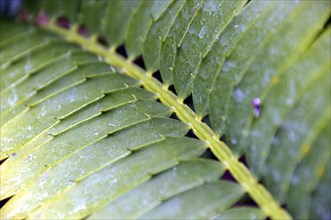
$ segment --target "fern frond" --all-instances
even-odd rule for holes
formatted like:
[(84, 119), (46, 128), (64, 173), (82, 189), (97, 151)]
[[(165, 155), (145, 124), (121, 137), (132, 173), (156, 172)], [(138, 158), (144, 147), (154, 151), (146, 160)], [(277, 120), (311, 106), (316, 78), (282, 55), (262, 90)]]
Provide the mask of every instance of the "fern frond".
[[(25, 13), (32, 13), (30, 19), (44, 19), (37, 28), (24, 24), (2, 21), (0, 45), (1, 69), (1, 159), (7, 159), (1, 166), (1, 199), (12, 197), (1, 210), (1, 218), (186, 218), (279, 218), (292, 218), (280, 205), (284, 204), (294, 218), (328, 218), (330, 198), (321, 193), (330, 183), (330, 95), (330, 50), (330, 28), (325, 25), (330, 15), (330, 2), (296, 1), (291, 2), (273, 1), (104, 1), (72, 0), (67, 5), (65, 0), (25, 2)], [(243, 198), (245, 190), (260, 208), (243, 207), (235, 208), (234, 204)], [(221, 162), (199, 159), (208, 147)], [(227, 169), (238, 183), (231, 183), (218, 179)], [(129, 58), (122, 57), (115, 51), (123, 42)], [(132, 62), (141, 55), (146, 66), (146, 71)], [(188, 96), (192, 96), (195, 111), (186, 105)], [(190, 129), (200, 140), (184, 137)], [(98, 37), (106, 40), (107, 48), (97, 42)], [(152, 75), (159, 70), (162, 83)], [(238, 160), (243, 155), (247, 161), (247, 166)], [(211, 127), (203, 122), (206, 117), (210, 119)], [(64, 26), (60, 22), (62, 18), (70, 20)], [(180, 121), (169, 118), (174, 112)], [(78, 34), (83, 30), (84, 36)]]

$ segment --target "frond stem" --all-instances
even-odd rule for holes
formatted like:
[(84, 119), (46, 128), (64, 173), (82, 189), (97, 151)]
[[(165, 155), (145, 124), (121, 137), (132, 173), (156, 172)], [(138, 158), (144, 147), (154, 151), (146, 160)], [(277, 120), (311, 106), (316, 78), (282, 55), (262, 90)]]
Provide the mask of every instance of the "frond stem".
[(178, 118), (185, 123), (189, 124), (195, 135), (201, 140), (205, 142), (216, 157), (222, 162), (232, 175), (241, 185), (246, 191), (265, 213), (268, 216), (273, 219), (291, 219), (291, 217), (275, 200), (263, 185), (259, 184), (257, 180), (245, 165), (241, 162), (238, 159), (224, 142), (220, 141), (211, 128), (201, 121), (197, 115), (173, 93), (165, 87), (156, 79), (141, 68), (110, 49), (105, 48), (92, 39), (88, 39), (78, 34), (77, 29), (73, 28), (69, 30), (60, 27), (55, 24), (52, 20), (49, 24), (42, 26), (42, 29), (46, 30), (61, 36), (69, 41), (77, 44), (89, 51), (103, 58), (105, 62), (118, 68), (122, 69), (124, 73), (131, 77), (140, 81), (146, 90), (159, 95), (161, 102), (170, 107), (174, 110)]

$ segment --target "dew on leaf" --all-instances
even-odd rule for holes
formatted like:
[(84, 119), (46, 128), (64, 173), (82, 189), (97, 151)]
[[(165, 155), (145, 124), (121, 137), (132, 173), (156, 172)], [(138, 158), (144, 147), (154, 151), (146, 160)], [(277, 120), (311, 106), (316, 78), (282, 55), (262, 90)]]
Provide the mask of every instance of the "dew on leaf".
[(108, 126), (115, 127), (115, 126), (112, 122), (108, 122), (107, 124)]
[(14, 106), (18, 100), (18, 97), (16, 92), (14, 92), (16, 91), (12, 89), (11, 92), (12, 90), (13, 97), (8, 99), (7, 102), (10, 106)]
[(250, 213), (249, 218), (251, 219), (249, 220), (253, 220), (256, 219), (256, 215), (254, 213)]
[(28, 157), (30, 161), (33, 159), (33, 155), (31, 154), (29, 154)]
[(203, 39), (206, 34), (208, 34), (209, 31), (208, 26), (207, 27), (206, 25), (202, 27), (198, 35), (200, 39)]
[(232, 62), (228, 60), (226, 60), (222, 68), (222, 71), (227, 72), (228, 72), (235, 67), (235, 63)]
[(232, 138), (231, 137), (231, 142), (234, 146), (235, 145), (238, 143), (236, 139)]
[(92, 135), (93, 133), (93, 136), (96, 136), (100, 134), (98, 131), (93, 131)]
[(30, 56), (27, 57), (27, 62), (25, 66), (24, 67), (25, 73), (29, 73), (27, 72), (31, 71), (32, 67), (30, 60)]
[(237, 102), (242, 102), (245, 96), (243, 92), (240, 88), (236, 88), (233, 93), (234, 100)]

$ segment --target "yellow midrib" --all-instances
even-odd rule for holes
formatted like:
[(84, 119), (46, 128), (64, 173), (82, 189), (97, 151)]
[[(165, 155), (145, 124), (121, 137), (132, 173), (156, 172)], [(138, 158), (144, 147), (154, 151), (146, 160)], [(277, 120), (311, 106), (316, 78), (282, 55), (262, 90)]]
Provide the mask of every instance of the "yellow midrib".
[(145, 89), (157, 95), (162, 103), (172, 108), (180, 120), (188, 124), (196, 136), (201, 140), (205, 142), (216, 157), (222, 162), (232, 175), (266, 214), (268, 216), (273, 219), (292, 219), (286, 210), (282, 209), (278, 203), (266, 189), (263, 185), (259, 184), (257, 180), (245, 165), (238, 160), (238, 159), (224, 142), (220, 141), (214, 132), (204, 123), (201, 120), (188, 106), (166, 87), (148, 73), (130, 61), (118, 54), (112, 49), (108, 49), (103, 47), (96, 42), (95, 37), (88, 39), (78, 34), (77, 27), (74, 27), (70, 30), (65, 29), (58, 26), (52, 21), (47, 25), (42, 26), (43, 29), (64, 37), (68, 41), (75, 43), (81, 46), (92, 53), (97, 55), (103, 58), (105, 62), (118, 68), (122, 69), (123, 73), (139, 81), (143, 85)]

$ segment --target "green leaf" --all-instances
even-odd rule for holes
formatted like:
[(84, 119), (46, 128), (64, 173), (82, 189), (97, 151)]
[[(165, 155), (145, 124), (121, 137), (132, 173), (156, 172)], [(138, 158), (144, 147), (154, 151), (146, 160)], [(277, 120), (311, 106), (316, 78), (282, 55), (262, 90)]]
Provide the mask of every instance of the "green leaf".
[[(55, 166), (52, 173), (49, 171), (33, 182), (30, 190), (23, 190), (21, 195), (18, 195), (19, 200), (12, 199), (4, 208), (5, 218), (20, 218), (28, 216), (26, 212), (36, 209), (39, 205), (37, 200), (44, 200), (48, 198), (52, 205), (52, 212), (47, 211), (49, 208), (47, 202), (43, 206), (38, 208), (30, 218), (82, 218), (91, 212), (83, 207), (89, 206), (95, 208), (101, 207), (128, 190), (150, 178), (150, 175), (154, 174), (173, 166), (181, 160), (200, 155), (206, 148), (194, 139), (182, 138), (170, 138), (170, 137), (157, 143), (148, 145), (141, 150), (139, 150), (128, 157), (124, 156), (131, 153), (126, 145), (122, 145), (124, 151), (119, 158), (124, 157), (126, 158), (113, 163), (111, 158), (116, 156), (115, 152), (111, 152), (107, 159), (108, 162), (92, 169), (89, 166), (94, 159), (90, 157), (91, 152), (86, 152), (78, 153), (77, 158), (70, 158), (65, 167), (71, 167), (74, 169), (66, 171), (68, 174), (63, 176), (66, 181), (61, 180), (61, 182), (69, 184), (66, 190), (58, 190), (55, 197), (50, 197), (48, 190), (55, 194), (53, 184), (60, 185), (53, 182), (55, 177), (63, 173), (63, 167), (59, 168), (47, 161), (43, 160), (49, 166)], [(35, 198), (34, 195), (41, 186), (44, 192), (39, 198)], [(86, 165), (76, 165), (79, 160), (85, 161)], [(36, 153), (31, 157), (38, 162), (38, 156)], [(59, 156), (60, 149), (57, 149), (52, 153)], [(40, 169), (45, 169), (44, 164), (39, 164)], [(151, 159), (141, 162), (146, 157)], [(94, 146), (94, 150), (102, 146)], [(11, 207), (22, 207), (19, 209), (14, 209)], [(118, 149), (119, 146), (113, 143)], [(79, 201), (80, 205), (75, 204)], [(84, 171), (89, 169), (90, 172)], [(37, 169), (38, 165), (34, 165)]]
[[(229, 207), (242, 195), (243, 191), (241, 187), (235, 184), (223, 181), (221, 182), (205, 184), (201, 186), (191, 190), (183, 193), (167, 201), (153, 210), (140, 217), (140, 219), (165, 219), (182, 218), (199, 219), (203, 219), (210, 218), (224, 210)], [(198, 200), (194, 199), (198, 196)], [(192, 210), (197, 210), (193, 213)]]
[[(97, 34), (101, 31), (99, 26), (95, 26), (95, 22), (96, 23), (100, 21), (100, 16), (103, 17), (107, 8), (107, 2), (105, 1), (101, 1), (87, 0), (89, 1), (85, 1), (81, 2), (79, 18), (80, 23), (85, 25), (91, 33), (92, 34)], [(104, 26), (102, 30), (103, 31), (104, 30)], [(99, 15), (97, 16), (94, 15)]]
[(222, 220), (237, 219), (247, 220), (245, 219), (264, 219), (265, 217), (262, 211), (256, 208), (246, 207), (241, 207), (239, 208), (234, 208), (230, 210), (224, 212), (220, 215), (212, 219)]
[[(237, 103), (245, 98), (244, 93), (240, 88), (236, 89), (236, 87), (252, 62), (256, 59), (256, 63), (260, 62), (261, 58), (257, 59), (256, 57), (259, 51), (263, 50), (270, 37), (275, 33), (275, 29), (279, 28), (282, 22), (297, 5), (299, 3), (291, 2), (286, 5), (281, 2), (271, 2), (267, 5), (256, 1), (254, 7), (247, 8), (247, 15), (243, 14), (243, 19), (247, 16), (253, 16), (251, 13), (255, 14), (250, 25), (245, 23), (240, 26), (236, 20), (230, 27), (229, 33), (233, 33), (231, 29), (242, 29), (243, 26), (245, 31), (238, 32), (240, 33), (234, 36), (239, 39), (231, 44), (227, 42), (230, 37), (233, 38), (232, 35), (226, 38), (222, 39), (227, 49), (225, 56), (224, 61), (219, 61), (220, 65), (218, 72), (216, 76), (214, 85), (210, 94), (210, 113), (211, 123), (214, 129), (220, 134), (224, 134), (226, 125), (227, 114), (232, 96), (234, 100), (238, 99)], [(235, 147), (239, 140), (230, 140)], [(261, 10), (261, 13), (255, 12), (256, 8)], [(247, 98), (247, 102), (252, 101)]]
[[(194, 105), (197, 115), (202, 117), (208, 115), (208, 104), (210, 91), (212, 87), (215, 91), (211, 96), (211, 101), (214, 101), (213, 94), (218, 93), (218, 89), (223, 88), (223, 91), (227, 92), (227, 87), (231, 87), (231, 84), (225, 84), (219, 87), (219, 83), (222, 83), (223, 80), (214, 85), (217, 75), (226, 59), (237, 44), (239, 40), (243, 39), (242, 42), (249, 40), (253, 40), (256, 38), (251, 36), (246, 39), (244, 35), (249, 35), (250, 30), (254, 33), (254, 28), (262, 26), (259, 22), (267, 21), (266, 17), (271, 15), (270, 13), (276, 9), (272, 7), (273, 1), (253, 1), (243, 11), (233, 18), (216, 40), (208, 52), (202, 60), (198, 68), (195, 72), (196, 76), (193, 80), (193, 97)], [(216, 109), (211, 106), (210, 113), (214, 118), (219, 118), (220, 113), (219, 109), (223, 109), (223, 105), (218, 105)], [(215, 108), (217, 103), (221, 102), (223, 100), (215, 99)], [(213, 119), (211, 122), (216, 130)], [(225, 117), (221, 116), (222, 120), (224, 121)], [(223, 123), (217, 126), (224, 126)], [(218, 116), (214, 117), (213, 114)]]
[(199, 64), (209, 51), (211, 46), (214, 42), (219, 34), (234, 16), (241, 7), (246, 1), (225, 1), (207, 0), (201, 7), (197, 13), (192, 19), (190, 24), (186, 27), (183, 27), (188, 30), (182, 37), (181, 41), (175, 46), (177, 46), (176, 57), (173, 64), (172, 69), (173, 82), (179, 97), (184, 99), (191, 94), (192, 90), (193, 79), (195, 78), (195, 70), (198, 68)]
[[(292, 64), (302, 52), (307, 48), (327, 19), (329, 11), (324, 4), (315, 4), (310, 1), (303, 1), (293, 12), (285, 23), (279, 29), (277, 33), (267, 44), (264, 50), (259, 53), (255, 60), (250, 66), (246, 73), (234, 90), (227, 114), (228, 119), (226, 122), (227, 136), (232, 144), (239, 148), (247, 146), (243, 143), (249, 131), (250, 122), (254, 116), (248, 113), (251, 111), (251, 103), (254, 97), (263, 97), (262, 91), (268, 90), (268, 86), (272, 86), (272, 78), (278, 76), (287, 70), (288, 66)], [(306, 13), (305, 9), (310, 11), (312, 17), (307, 21), (303, 21), (300, 16)], [(259, 167), (257, 167), (255, 172), (259, 173)], [(292, 24), (296, 24), (296, 28), (292, 28)], [(253, 149), (256, 147), (252, 146), (248, 149)]]
[(160, 67), (159, 68), (160, 58), (160, 53), (159, 53), (161, 45), (161, 41), (163, 41), (169, 30), (170, 25), (173, 23), (177, 15), (181, 8), (185, 3), (185, 1), (173, 1), (166, 10), (158, 19), (154, 19), (154, 21), (151, 26), (144, 41), (143, 48), (143, 56), (146, 67), (148, 71), (153, 72), (157, 71)]
[(182, 37), (187, 33), (188, 29), (187, 25), (191, 23), (194, 17), (201, 7), (202, 3), (199, 1), (185, 1), (184, 5), (182, 6), (180, 11), (176, 14), (176, 18), (171, 24), (164, 39), (163, 38), (161, 42), (160, 55), (160, 70), (163, 83), (168, 86), (173, 83), (172, 78), (172, 71), (175, 60), (175, 56), (177, 52), (177, 50), (180, 45), (182, 41)]
[[(286, 198), (284, 198), (290, 186), (294, 170), (301, 161), (305, 153), (310, 152), (312, 143), (318, 136), (320, 131), (330, 119), (330, 115), (328, 113), (330, 106), (325, 95), (325, 90), (329, 89), (329, 82), (330, 76), (325, 74), (315, 82), (320, 86), (311, 85), (308, 91), (294, 107), (288, 115), (284, 123), (278, 130), (272, 141), (270, 152), (271, 156), (267, 158), (264, 171), (268, 178), (266, 178), (266, 184), (270, 186), (275, 195), (282, 201)], [(321, 109), (325, 109), (325, 111), (321, 113)], [(282, 160), (287, 161), (285, 164)], [(317, 155), (320, 157), (323, 155)]]
[(161, 1), (142, 1), (139, 5), (137, 9), (132, 14), (129, 22), (128, 29), (126, 36), (126, 48), (128, 53), (129, 59), (133, 59), (142, 53), (143, 42), (145, 39), (148, 30), (151, 25), (153, 20), (157, 19), (168, 4), (171, 3), (171, 0), (165, 0)]
[[(21, 11), (29, 15), (28, 22), (38, 22), (44, 12), (51, 20), (38, 26), (1, 19), (0, 51), (1, 63), (0, 97), (1, 165), (1, 200), (8, 199), (1, 209), (1, 218), (9, 219), (64, 218), (84, 218), (98, 219), (121, 218), (162, 219), (166, 218), (257, 219), (263, 218), (282, 219), (330, 219), (330, 213), (330, 68), (330, 28), (327, 22), (330, 16), (330, 1), (219, 1), (205, 0), (183, 1), (111, 1), (81, 0), (31, 1), (25, 0)], [(227, 170), (237, 182), (232, 183), (220, 178)], [(131, 62), (142, 55), (146, 70)], [(59, 19), (69, 19), (70, 24), (68, 29), (59, 26)], [(117, 49), (128, 51), (127, 59), (117, 53)], [(160, 71), (161, 81), (151, 76)], [(251, 199), (258, 207), (246, 206)], [(90, 33), (90, 37), (80, 35), (81, 31)], [(98, 39), (108, 41), (101, 45)], [(214, 161), (211, 152), (220, 162)], [(252, 104), (252, 99), (261, 102)], [(188, 100), (192, 95), (193, 104)], [(240, 156), (246, 163), (239, 161)]]
[[(302, 163), (297, 166), (292, 178), (292, 185), (289, 191), (288, 198), (289, 204), (289, 208), (294, 214), (300, 218), (309, 218), (311, 209), (310, 210), (312, 200), (311, 199), (312, 196), (320, 178), (327, 178), (330, 174), (327, 173), (329, 168), (328, 167), (330, 163), (330, 154), (331, 152), (328, 146), (330, 130), (330, 122), (323, 126), (326, 126), (320, 129), (322, 130), (315, 141), (312, 143), (311, 150), (305, 153)], [(326, 216), (327, 212), (323, 210), (318, 210), (322, 208), (320, 206), (316, 211), (320, 212), (322, 216)], [(330, 204), (330, 202), (327, 202), (328, 198), (326, 196), (325, 200), (326, 204)], [(322, 186), (326, 183), (324, 183), (320, 186)]]
[[(277, 128), (283, 123), (286, 115), (289, 111), (302, 96), (307, 89), (316, 83), (320, 84), (318, 79), (327, 80), (329, 71), (331, 67), (331, 62), (323, 58), (327, 55), (326, 51), (331, 50), (331, 45), (329, 40), (330, 32), (330, 28), (329, 31), (325, 32), (307, 51), (298, 61), (284, 72), (281, 76), (277, 76), (273, 78), (271, 84), (267, 90), (266, 94), (262, 94), (261, 99), (263, 105), (262, 110), (266, 113), (262, 113), (258, 120), (251, 120), (250, 131), (247, 138), (251, 150), (247, 152), (248, 160), (251, 164), (252, 169), (258, 173), (264, 165), (264, 159), (269, 155), (269, 151), (272, 140)], [(325, 105), (320, 107), (320, 109), (327, 109), (328, 107), (326, 97), (322, 95), (325, 100)], [(259, 158), (259, 163), (257, 163), (256, 158)], [(326, 84), (324, 88), (328, 88)]]
[(8, 44), (7, 48), (4, 44), (1, 44), (1, 50), (0, 57), (2, 64), (3, 62), (1, 69), (5, 69), (6, 68), (4, 67), (9, 65), (9, 61), (14, 62), (25, 55), (25, 54), (34, 50), (38, 50), (40, 48), (44, 47), (45, 44), (48, 44), (48, 36), (45, 36), (45, 35), (42, 31), (38, 30), (32, 30), (34, 31), (29, 31), (23, 35), (19, 36), (20, 40), (14, 44)]
[(309, 218), (313, 219), (320, 218), (326, 219), (330, 216), (329, 208), (331, 204), (331, 200), (330, 197), (325, 196), (325, 191), (326, 193), (329, 189), (329, 184), (331, 180), (331, 174), (330, 176), (331, 170), (331, 163), (329, 162), (324, 173), (324, 174), (312, 195), (312, 197), (310, 205), (310, 209)]
[[(205, 184), (205, 182), (210, 182), (217, 181), (218, 177), (222, 174), (224, 170), (220, 164), (212, 161), (199, 159), (200, 160), (192, 160), (186, 161), (175, 167), (159, 175), (145, 183), (126, 193), (95, 214), (90, 217), (92, 219), (126, 218), (125, 219), (137, 218), (148, 211), (156, 207), (166, 200), (179, 193), (190, 190)], [(205, 172), (207, 168), (210, 172)]]
[[(25, 34), (31, 29), (31, 26), (20, 23), (22, 24), (19, 24), (13, 25), (13, 21), (1, 19), (1, 33), (0, 38), (1, 52), (2, 54), (3, 48), (7, 45), (11, 44), (14, 42), (19, 39), (22, 39)], [(3, 66), (2, 61), (1, 60), (1, 70)]]
[(15, 117), (13, 118), (1, 127), (1, 133), (6, 137), (12, 137), (5, 139), (1, 139), (1, 159), (12, 153), (23, 144), (27, 142), (28, 140), (42, 131), (56, 124), (60, 120), (90, 103), (95, 101), (105, 96), (105, 93), (124, 88), (128, 85), (136, 83), (123, 75), (115, 74), (111, 74), (107, 76), (92, 77), (84, 83), (61, 93), (39, 104), (39, 105), (28, 108), (29, 111), (23, 112)]
[(104, 31), (106, 38), (110, 44), (110, 45), (115, 47), (120, 45), (124, 42), (124, 38), (129, 24), (130, 18), (132, 15), (133, 11), (135, 11), (138, 6), (140, 2), (140, 0), (138, 1), (134, 0), (130, 0), (128, 1), (110, 1), (108, 2), (106, 12), (104, 18), (103, 26), (105, 30)]

